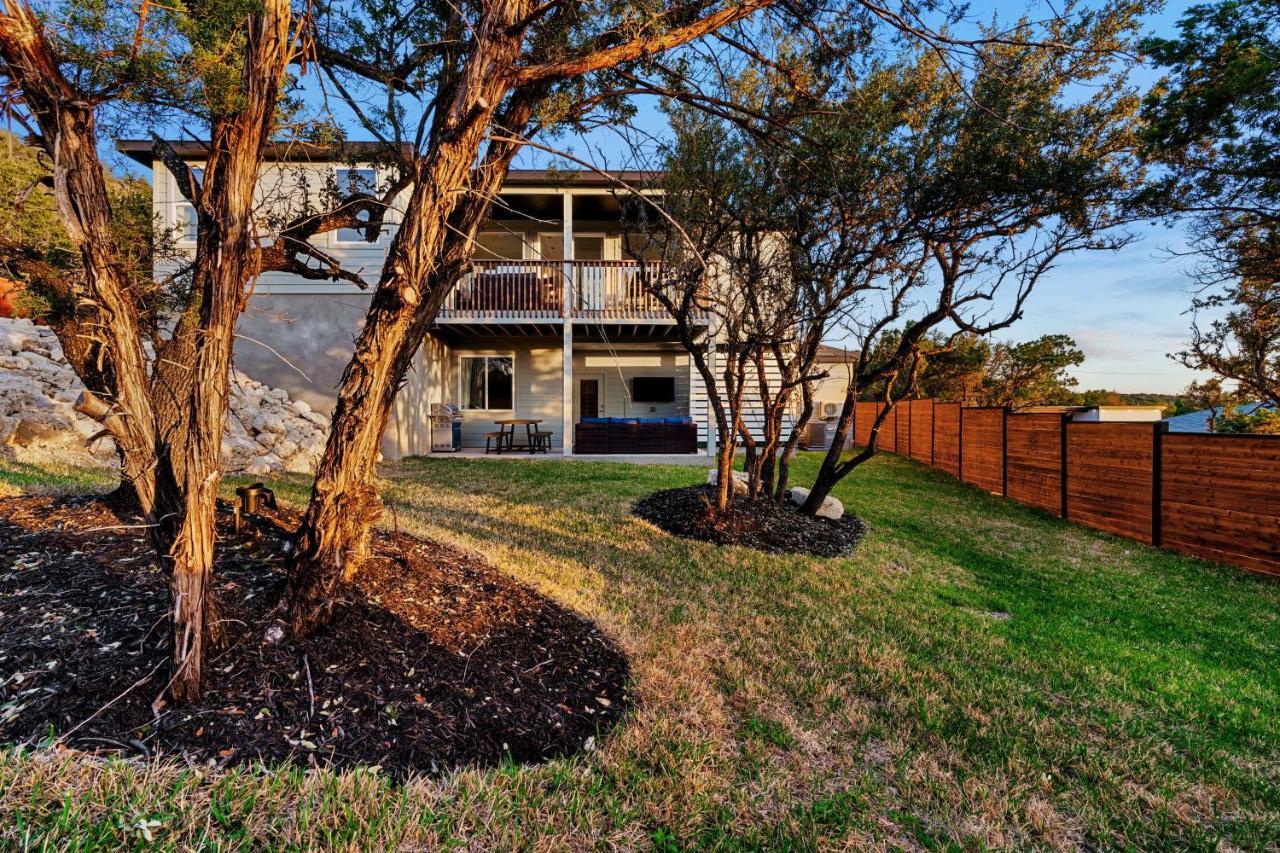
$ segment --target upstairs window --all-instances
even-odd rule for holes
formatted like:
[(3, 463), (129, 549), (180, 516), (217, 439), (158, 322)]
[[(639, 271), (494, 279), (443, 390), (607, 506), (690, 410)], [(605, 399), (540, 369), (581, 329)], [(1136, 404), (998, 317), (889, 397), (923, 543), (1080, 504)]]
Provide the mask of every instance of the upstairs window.
[[(343, 197), (356, 192), (373, 193), (376, 188), (376, 171), (372, 169), (338, 169), (337, 174), (338, 193)], [(341, 243), (355, 243), (366, 242), (366, 227), (339, 228), (335, 239)], [(362, 211), (358, 216), (359, 220), (367, 222), (370, 218), (369, 211)]]
[(180, 243), (193, 244), (197, 242), (198, 232), (198, 220), (195, 209), (190, 203), (180, 202), (175, 207), (175, 225), (177, 229), (177, 239)]
[(514, 409), (514, 360), (512, 356), (461, 356), (460, 394), (462, 407), (467, 410), (486, 410), (509, 411)]

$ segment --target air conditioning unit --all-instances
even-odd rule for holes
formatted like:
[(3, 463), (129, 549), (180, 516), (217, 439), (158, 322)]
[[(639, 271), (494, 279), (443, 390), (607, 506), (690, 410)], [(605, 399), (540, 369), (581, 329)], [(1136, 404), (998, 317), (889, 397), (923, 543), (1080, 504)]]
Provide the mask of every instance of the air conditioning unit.
[(829, 440), (828, 435), (827, 423), (820, 421), (815, 421), (808, 424), (807, 434), (803, 443), (805, 449), (812, 450), (822, 450), (827, 449)]
[(840, 417), (841, 405), (835, 402), (823, 402), (821, 405), (821, 417), (825, 419), (831, 419)]

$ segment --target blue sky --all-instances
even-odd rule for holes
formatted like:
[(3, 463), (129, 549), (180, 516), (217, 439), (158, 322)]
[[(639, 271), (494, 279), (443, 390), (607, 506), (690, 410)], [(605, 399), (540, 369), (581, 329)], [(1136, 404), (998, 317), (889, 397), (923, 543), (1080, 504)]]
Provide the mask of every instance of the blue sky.
[[(1087, 358), (1074, 372), (1081, 389), (1105, 388), (1122, 392), (1177, 393), (1199, 375), (1167, 357), (1187, 341), (1190, 318), (1186, 313), (1191, 301), (1188, 260), (1170, 256), (1186, 245), (1182, 231), (1156, 223), (1143, 223), (1129, 229), (1137, 239), (1117, 252), (1081, 254), (1064, 259), (1040, 284), (1029, 300), (1023, 319), (1004, 333), (1003, 337), (1021, 341), (1047, 334), (1065, 333), (1073, 337)], [(617, 159), (625, 147), (609, 132), (597, 132), (587, 139), (560, 139), (554, 143), (600, 165), (615, 167), (629, 165)], [(1003, 18), (1025, 12), (1032, 17), (1048, 8), (1036, 3), (1012, 5), (985, 1), (970, 4), (970, 19), (987, 19), (994, 10)], [(1147, 19), (1146, 32), (1163, 35), (1172, 34), (1179, 16), (1192, 3), (1182, 0), (1170, 3)], [(663, 122), (657, 111), (645, 107), (638, 123), (644, 130), (660, 134)], [(1155, 69), (1140, 69), (1132, 79), (1143, 89), (1160, 76)], [(549, 159), (544, 153), (527, 152), (523, 163), (542, 165)]]
[[(1191, 318), (1185, 313), (1191, 301), (1188, 260), (1169, 256), (1185, 246), (1184, 233), (1155, 223), (1132, 228), (1138, 239), (1118, 252), (1080, 255), (1064, 260), (1032, 295), (1024, 320), (1010, 330), (1010, 337), (1028, 339), (1051, 333), (1071, 334), (1086, 355), (1086, 361), (1075, 373), (1082, 388), (1106, 388), (1123, 392), (1178, 392), (1199, 375), (1166, 357), (1185, 343)], [(1191, 2), (1173, 2), (1148, 20), (1148, 30), (1158, 35), (1172, 34), (1178, 18)], [(1159, 77), (1153, 70), (1135, 75), (1135, 82), (1144, 87)]]

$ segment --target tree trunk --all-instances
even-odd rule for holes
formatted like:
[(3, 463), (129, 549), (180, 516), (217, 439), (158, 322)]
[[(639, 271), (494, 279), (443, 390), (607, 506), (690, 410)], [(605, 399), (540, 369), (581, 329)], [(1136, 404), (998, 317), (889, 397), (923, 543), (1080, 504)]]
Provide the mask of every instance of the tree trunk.
[(190, 382), (185, 384), (185, 425), (178, 425), (186, 441), (166, 455), (162, 481), (162, 506), (173, 519), (158, 527), (159, 535), (169, 540), (171, 607), (171, 698), (180, 703), (194, 701), (200, 694), (205, 649), (222, 638), (210, 587), (215, 550), (216, 499), (221, 476), (221, 447), (229, 396), (229, 374), (236, 322), (245, 302), (245, 275), (256, 263), (255, 189), (259, 178), (263, 147), (272, 132), (279, 93), (292, 54), (290, 39), (291, 8), (287, 0), (267, 0), (249, 15), (246, 52), (242, 72), (243, 108), (214, 122), (200, 211), (200, 235), (193, 272), (193, 288), (199, 295), (199, 320)]
[[(805, 382), (801, 386), (803, 407), (799, 419), (792, 427), (792, 431), (778, 459), (777, 480), (774, 486), (773, 500), (780, 502), (784, 500), (789, 483), (790, 465), (805, 430), (811, 420), (814, 409), (814, 404), (809, 383)], [(843, 447), (843, 440), (838, 446)]]
[(481, 169), (475, 170), (475, 155), (491, 125), (522, 131), (548, 89), (540, 85), (514, 94), (499, 122), (494, 117), (508, 92), (508, 79), (492, 70), (511, 67), (520, 55), (520, 38), (513, 25), (527, 12), (525, 0), (497, 4), (477, 29), (475, 48), (434, 128), (428, 155), (417, 161), (412, 193), (353, 354), (340, 384), (325, 451), (318, 466), (311, 499), (299, 530), (287, 593), (293, 631), (305, 636), (327, 620), (339, 585), (352, 579), (366, 555), (370, 530), (382, 513), (376, 478), (376, 459), (397, 392), (416, 353), (450, 290), (465, 271), (475, 234), (487, 216), (519, 145), (491, 141)]
[(843, 447), (848, 438), (856, 414), (857, 392), (852, 385), (847, 389), (833, 442), (824, 459), (809, 495), (801, 509), (804, 514), (815, 516), (824, 501), (830, 494), (836, 484), (858, 466), (874, 456), (880, 429), (893, 406), (886, 406), (879, 412), (870, 432), (868, 445), (851, 459), (841, 462)]
[(115, 415), (109, 428), (123, 456), (122, 478), (133, 487), (144, 513), (152, 512), (155, 492), (155, 434), (138, 313), (127, 274), (116, 251), (111, 204), (97, 150), (96, 129), (93, 107), (62, 74), (60, 62), (37, 17), (22, 0), (5, 0), (5, 14), (0, 15), (0, 54), (41, 131), (40, 143), (52, 161), (55, 202), (70, 239), (79, 252), (83, 267), (82, 289), (69, 286), (68, 321), (59, 337), (67, 354), (90, 388), (102, 397)]

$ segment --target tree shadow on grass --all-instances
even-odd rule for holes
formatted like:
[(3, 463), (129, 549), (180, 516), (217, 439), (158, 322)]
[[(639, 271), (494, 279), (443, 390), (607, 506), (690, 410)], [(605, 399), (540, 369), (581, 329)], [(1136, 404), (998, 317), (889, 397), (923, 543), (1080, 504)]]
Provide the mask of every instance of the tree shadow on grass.
[(183, 754), (193, 761), (226, 764), (262, 761), (336, 767), (375, 765), (400, 778), (470, 765), (541, 761), (587, 748), (619, 720), (629, 704), (627, 659), (593, 624), (468, 554), (432, 542), (378, 533), (373, 553), (348, 600), (338, 603), (331, 625), (304, 641), (264, 642), (283, 584), (284, 543), (295, 519), (289, 514), (254, 521), (251, 531), (235, 535), (224, 521), (216, 580), (221, 613), (233, 642), (205, 665), (205, 692), (197, 706), (151, 710), (166, 678), (166, 578), (155, 566), (142, 529), (121, 524), (100, 502), (83, 499), (24, 498), (5, 501), (0, 530), (1, 671), (11, 673), (0, 689), (0, 737), (9, 742), (42, 743), (53, 737), (75, 747), (149, 754)]

